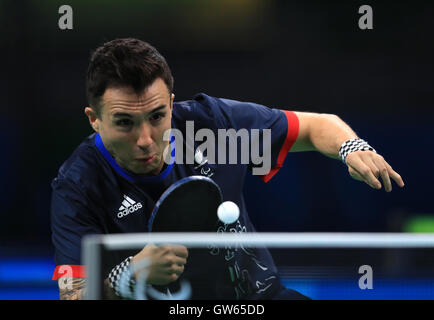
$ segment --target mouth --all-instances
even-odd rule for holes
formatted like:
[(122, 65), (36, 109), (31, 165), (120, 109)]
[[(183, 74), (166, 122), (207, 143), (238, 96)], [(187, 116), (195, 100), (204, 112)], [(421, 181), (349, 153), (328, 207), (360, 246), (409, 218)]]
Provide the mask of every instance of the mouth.
[(152, 155), (154, 156), (144, 158), (140, 158), (136, 159), (138, 161), (144, 164), (149, 164), (153, 162), (156, 158), (156, 155)]

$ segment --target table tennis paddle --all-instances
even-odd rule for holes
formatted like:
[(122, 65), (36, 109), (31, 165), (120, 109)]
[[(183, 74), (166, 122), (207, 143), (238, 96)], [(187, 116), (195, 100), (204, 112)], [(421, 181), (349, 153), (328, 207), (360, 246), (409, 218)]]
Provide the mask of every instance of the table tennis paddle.
[(157, 202), (151, 214), (148, 225), (148, 232), (209, 232), (216, 231), (216, 227), (218, 222), (217, 210), (222, 201), (222, 193), (219, 186), (210, 178), (202, 176), (189, 176), (178, 181), (171, 185), (161, 196)]
[[(219, 186), (210, 178), (202, 176), (191, 176), (182, 179), (171, 185), (161, 196), (157, 202), (151, 214), (148, 224), (148, 232), (216, 232), (218, 227), (218, 218), (217, 211), (219, 206), (222, 202), (222, 193)], [(148, 294), (156, 297), (162, 295), (157, 293), (162, 293), (166, 297), (177, 297), (189, 290), (193, 290), (193, 298), (200, 299), (199, 293), (209, 291), (210, 281), (208, 272), (205, 276), (197, 273), (201, 270), (205, 270), (209, 271), (210, 267), (207, 265), (214, 257), (209, 255), (208, 249), (189, 249), (189, 262), (180, 278), (177, 281), (164, 286), (151, 286), (158, 291), (156, 293), (148, 288)], [(212, 261), (210, 265), (216, 265)]]

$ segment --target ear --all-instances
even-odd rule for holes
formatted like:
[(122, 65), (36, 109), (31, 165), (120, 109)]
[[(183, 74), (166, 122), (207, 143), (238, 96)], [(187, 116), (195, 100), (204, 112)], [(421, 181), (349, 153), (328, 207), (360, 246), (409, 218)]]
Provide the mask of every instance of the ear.
[(99, 132), (99, 124), (100, 120), (97, 115), (96, 111), (91, 107), (85, 107), (85, 113), (89, 120), (90, 124), (94, 130), (94, 131)]
[(173, 107), (173, 104), (175, 96), (172, 92), (170, 99), (170, 107), (171, 111)]

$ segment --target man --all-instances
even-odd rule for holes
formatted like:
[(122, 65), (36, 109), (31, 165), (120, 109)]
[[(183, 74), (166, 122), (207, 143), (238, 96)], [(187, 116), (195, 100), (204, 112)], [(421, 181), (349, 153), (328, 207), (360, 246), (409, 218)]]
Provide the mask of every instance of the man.
[[(196, 159), (195, 163), (166, 162), (165, 151), (172, 143), (175, 153), (189, 148), (181, 148), (179, 140), (166, 138), (165, 133), (176, 129), (185, 134), (187, 130), (187, 121), (192, 121), (195, 131), (205, 128), (216, 132), (220, 129), (270, 130), (270, 147), (261, 142), (259, 147), (270, 157), (271, 169), (260, 178), (267, 182), (281, 167), (288, 152), (316, 150), (332, 158), (341, 159), (347, 164), (350, 176), (380, 190), (382, 181), (387, 192), (392, 191), (391, 178), (402, 188), (404, 181), (376, 151), (357, 136), (341, 119), (334, 115), (276, 110), (255, 104), (215, 98), (202, 94), (196, 95), (193, 100), (174, 103), (173, 78), (165, 59), (151, 45), (136, 39), (117, 39), (104, 44), (93, 53), (87, 73), (87, 90), (89, 105), (84, 110), (95, 133), (88, 137), (62, 166), (52, 184), (52, 237), (55, 248), (56, 269), (52, 278), (65, 281), (63, 270), (69, 267), (72, 287), (60, 285), (60, 299), (83, 299), (86, 278), (80, 257), (81, 241), (84, 235), (95, 233), (118, 233), (145, 232), (150, 213), (159, 197), (172, 183), (186, 176), (205, 175), (212, 178), (222, 189), (224, 201), (234, 201), (240, 208), (240, 217), (234, 224), (221, 226), (218, 231), (244, 232), (255, 230), (247, 214), (242, 194), (243, 180), (247, 170), (253, 170), (257, 164), (252, 158), (249, 164), (212, 164)], [(295, 291), (286, 289), (281, 285), (277, 270), (268, 251), (264, 249), (233, 249), (220, 252), (216, 250), (208, 252), (216, 274), (209, 278), (209, 287), (196, 293), (198, 298), (247, 299), (297, 299), (305, 297)], [(106, 290), (113, 297), (117, 295), (119, 277), (131, 263), (150, 257), (147, 283), (157, 287), (174, 285), (188, 267), (188, 249), (178, 245), (156, 246), (148, 243), (140, 252), (116, 257), (106, 271)], [(202, 270), (191, 270), (191, 275), (204, 276)]]

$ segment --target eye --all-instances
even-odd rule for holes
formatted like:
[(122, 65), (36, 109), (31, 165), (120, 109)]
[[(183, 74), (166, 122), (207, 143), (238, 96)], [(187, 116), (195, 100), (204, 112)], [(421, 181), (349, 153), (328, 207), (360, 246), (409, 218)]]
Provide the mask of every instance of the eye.
[(160, 113), (162, 112), (158, 113), (159, 112), (152, 114), (150, 118), (151, 121), (154, 122), (158, 122), (164, 118), (165, 114), (166, 113)]
[(130, 119), (122, 119), (118, 120), (114, 123), (118, 126), (126, 127), (127, 126), (131, 126), (133, 123), (134, 122)]

